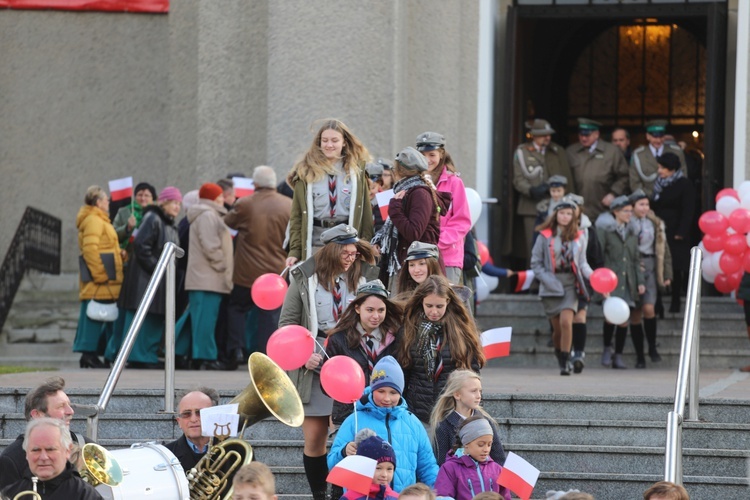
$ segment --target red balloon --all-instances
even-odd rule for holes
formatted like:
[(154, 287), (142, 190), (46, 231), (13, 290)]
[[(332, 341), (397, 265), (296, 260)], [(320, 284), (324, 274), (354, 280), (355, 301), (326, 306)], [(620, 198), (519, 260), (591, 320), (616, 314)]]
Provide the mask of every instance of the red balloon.
[(737, 208), (732, 212), (728, 218), (729, 226), (733, 229), (738, 233), (744, 234), (750, 232), (750, 210), (743, 208)]
[(479, 252), (480, 259), (481, 265), (486, 264), (491, 259), (489, 250), (487, 246), (481, 241), (477, 241), (477, 245)]
[(267, 343), (266, 350), (268, 356), (284, 370), (293, 370), (301, 368), (308, 360), (314, 351), (315, 343), (311, 333), (303, 327), (298, 325), (288, 325), (278, 329), (272, 334)]
[(715, 199), (718, 203), (718, 200), (726, 196), (730, 196), (740, 201), (739, 195), (738, 195), (737, 191), (732, 188), (724, 188), (717, 193)]
[(611, 270), (607, 268), (599, 268), (593, 272), (590, 278), (591, 285), (594, 290), (602, 294), (610, 293), (616, 289), (618, 282), (617, 275)]
[(729, 254), (740, 255), (744, 253), (747, 248), (747, 241), (745, 236), (740, 234), (732, 234), (727, 237), (724, 243), (724, 251)]
[(726, 238), (724, 233), (717, 235), (709, 234), (705, 234), (702, 240), (704, 246), (707, 251), (712, 253), (724, 250), (724, 245)]
[(743, 276), (743, 272), (742, 271), (738, 271), (729, 275), (729, 283), (731, 286), (732, 290), (737, 290), (740, 284), (740, 283)]
[(743, 259), (743, 255), (735, 255), (725, 252), (721, 256), (719, 260), (719, 266), (723, 273), (728, 275), (734, 273), (738, 271), (742, 268)]
[(718, 274), (715, 279), (714, 284), (714, 288), (721, 293), (726, 294), (730, 293), (734, 289), (731, 285), (730, 278), (725, 274)]
[(277, 274), (271, 273), (260, 275), (254, 282), (251, 289), (251, 296), (255, 305), (264, 310), (273, 310), (282, 306), (288, 286), (285, 280)]
[(729, 222), (725, 216), (717, 211), (713, 210), (712, 211), (708, 211), (702, 214), (699, 219), (699, 226), (702, 232), (706, 234), (715, 235), (723, 234), (729, 226)]
[(320, 373), (321, 384), (326, 393), (335, 400), (342, 403), (349, 404), (353, 403), (361, 397), (364, 391), (365, 385), (365, 377), (361, 367), (354, 359), (344, 355), (338, 355), (329, 359), (324, 363)]

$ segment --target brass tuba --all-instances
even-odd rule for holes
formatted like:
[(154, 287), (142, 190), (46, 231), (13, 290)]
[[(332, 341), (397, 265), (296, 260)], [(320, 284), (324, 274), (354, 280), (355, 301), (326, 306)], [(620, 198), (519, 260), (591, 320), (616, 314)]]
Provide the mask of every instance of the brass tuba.
[(233, 489), (231, 483), (234, 474), (238, 469), (252, 460), (252, 448), (242, 437), (246, 428), (268, 417), (273, 416), (288, 426), (295, 427), (301, 426), (304, 418), (304, 412), (297, 390), (285, 371), (266, 355), (255, 351), (248, 359), (248, 369), (251, 383), (229, 403), (237, 403), (239, 415), (244, 422), (240, 437), (229, 439), (220, 435), (215, 436), (221, 441), (211, 446), (207, 453), (187, 475), (190, 486), (190, 500), (231, 500)]
[(88, 443), (83, 446), (81, 453), (83, 465), (79, 471), (82, 479), (94, 487), (100, 484), (106, 484), (113, 487), (121, 483), (123, 479), (123, 474), (121, 468), (115, 458), (103, 447), (93, 443)]

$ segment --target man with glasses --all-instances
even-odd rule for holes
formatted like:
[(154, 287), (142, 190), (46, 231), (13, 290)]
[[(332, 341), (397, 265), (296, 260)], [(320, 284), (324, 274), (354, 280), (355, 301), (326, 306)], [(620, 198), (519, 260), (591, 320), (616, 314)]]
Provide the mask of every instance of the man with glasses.
[(657, 158), (667, 152), (675, 154), (680, 159), (680, 170), (687, 177), (687, 168), (684, 154), (680, 146), (672, 142), (665, 141), (666, 127), (669, 123), (665, 120), (653, 120), (646, 123), (646, 137), (649, 144), (645, 146), (640, 146), (633, 152), (629, 174), (629, 180), (631, 192), (641, 188), (650, 198), (653, 192), (653, 187), (657, 174), (658, 165)]
[(574, 192), (584, 198), (584, 213), (592, 220), (596, 220), (599, 214), (606, 211), (615, 197), (626, 194), (629, 180), (628, 166), (622, 153), (617, 147), (601, 139), (599, 130), (602, 124), (596, 121), (585, 118), (578, 118), (578, 142), (569, 146), (566, 150), (574, 181)]
[(194, 391), (189, 392), (182, 397), (178, 405), (178, 411), (176, 419), (179, 427), (183, 431), (183, 435), (175, 441), (163, 445), (170, 450), (180, 462), (186, 473), (192, 469), (208, 451), (211, 438), (202, 435), (200, 410), (219, 405), (219, 394), (215, 389), (200, 387)]
[[(36, 419), (49, 417), (60, 420), (69, 428), (74, 412), (70, 404), (70, 400), (64, 391), (65, 381), (60, 377), (52, 377), (28, 393), (25, 399), (24, 412), (27, 422)], [(7, 447), (0, 456), (0, 489), (18, 481), (29, 472), (29, 466), (23, 446), (24, 434), (22, 434)], [(74, 432), (73, 441), (80, 449), (86, 442), (82, 435)]]

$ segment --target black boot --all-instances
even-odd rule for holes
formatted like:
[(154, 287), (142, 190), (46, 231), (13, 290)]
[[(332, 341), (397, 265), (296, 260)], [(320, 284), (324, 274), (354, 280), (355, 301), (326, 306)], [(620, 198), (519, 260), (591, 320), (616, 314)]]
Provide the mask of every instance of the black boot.
[(615, 330), (615, 325), (612, 324), (605, 321), (603, 325), (603, 347), (604, 347), (602, 355), (601, 364), (607, 367), (611, 366), (612, 362), (612, 340), (613, 334)]
[(573, 353), (571, 357), (571, 361), (573, 365), (573, 369), (574, 373), (581, 373), (584, 367), (584, 361), (585, 354), (584, 352), (587, 333), (586, 324), (584, 323), (573, 323), (572, 328), (572, 337)]
[(644, 333), (642, 324), (631, 324), (630, 326), (631, 338), (637, 357), (635, 368), (646, 368), (644, 349)]
[(612, 368), (617, 369), (623, 369), (627, 368), (622, 359), (622, 354), (624, 347), (627, 335), (627, 327), (617, 326), (615, 336), (615, 354), (613, 358), (612, 364)]
[(311, 457), (303, 454), (303, 463), (306, 475), (314, 500), (327, 500), (327, 485), (326, 478), (328, 474), (327, 455), (323, 455), (319, 457)]
[(571, 372), (571, 368), (569, 362), (569, 352), (561, 352), (559, 356), (559, 361), (561, 372), (560, 370), (560, 375), (569, 376)]
[(657, 324), (657, 320), (655, 316), (654, 318), (644, 318), (643, 324), (644, 326), (645, 335), (648, 345), (648, 353), (652, 362), (658, 362), (662, 359), (657, 350), (656, 340)]

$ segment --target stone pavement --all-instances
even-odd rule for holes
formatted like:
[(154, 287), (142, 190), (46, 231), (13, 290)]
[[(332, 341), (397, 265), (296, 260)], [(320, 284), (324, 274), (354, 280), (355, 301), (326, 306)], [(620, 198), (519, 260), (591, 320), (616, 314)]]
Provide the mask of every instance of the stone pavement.
[[(504, 368), (501, 360), (492, 360), (489, 366), (482, 371), (483, 389), (486, 394), (558, 394), (588, 396), (633, 396), (674, 397), (676, 371), (653, 368), (642, 370), (613, 370), (589, 364), (582, 374), (562, 377), (555, 368)], [(58, 375), (64, 378), (68, 389), (102, 389), (108, 375), (108, 370), (69, 369), (53, 372), (36, 372), (0, 375), (0, 388), (20, 389), (22, 393), (52, 375)], [(728, 369), (702, 370), (700, 381), (701, 398), (750, 400), (750, 374)], [(249, 382), (248, 374), (238, 369), (234, 372), (176, 371), (175, 388), (184, 389), (202, 385), (213, 387), (224, 393), (240, 392)], [(164, 372), (156, 370), (126, 370), (116, 386), (120, 389), (159, 389), (164, 387)]]

